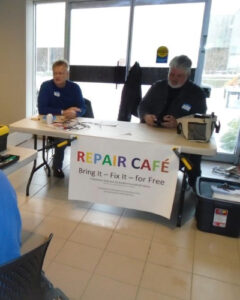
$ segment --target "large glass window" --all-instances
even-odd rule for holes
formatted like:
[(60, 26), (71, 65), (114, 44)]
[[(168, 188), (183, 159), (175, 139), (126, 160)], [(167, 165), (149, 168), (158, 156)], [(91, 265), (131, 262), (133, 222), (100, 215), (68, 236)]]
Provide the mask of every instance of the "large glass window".
[(219, 153), (225, 156), (222, 158), (225, 160), (233, 158), (238, 151), (237, 146), (238, 137), (240, 125), (240, 37), (240, 2), (233, 0), (226, 1), (222, 0), (213, 0), (209, 28), (209, 32), (206, 46), (205, 61), (204, 69), (202, 79), (203, 84), (211, 87), (211, 96), (208, 100), (208, 113), (215, 112), (221, 123), (221, 129), (219, 134), (215, 136), (217, 143)]
[[(134, 20), (131, 57), (132, 63), (138, 61), (142, 67), (160, 67), (158, 66), (168, 67), (169, 60), (171, 60), (174, 56), (184, 54), (189, 56), (193, 63), (193, 67), (196, 68), (200, 43), (202, 25), (204, 8), (204, 3), (185, 3), (187, 4), (179, 3), (181, 4), (149, 5), (141, 5), (135, 7), (134, 14)], [(164, 64), (156, 64), (156, 57), (158, 46), (166, 46), (169, 51), (169, 55), (168, 62)]]
[[(239, 44), (240, 28), (240, 4), (234, 0), (212, 0), (212, 7), (210, 17), (210, 27), (208, 33), (205, 24), (202, 38), (201, 36), (203, 18), (208, 24), (208, 12), (203, 17), (206, 2), (210, 4), (210, 0), (197, 1), (141, 0), (132, 1), (124, 0), (79, 1), (39, 3), (36, 4), (36, 89), (38, 90), (42, 82), (52, 77), (51, 65), (53, 61), (62, 57), (67, 53), (70, 64), (86, 66), (127, 66), (128, 70), (137, 60), (141, 67), (167, 67), (169, 64), (156, 64), (156, 52), (158, 47), (163, 45), (168, 47), (169, 51), (168, 63), (173, 56), (180, 54), (185, 54), (192, 58), (194, 68), (200, 65), (198, 69), (200, 75), (202, 68), (201, 58), (205, 55), (205, 60), (201, 84), (211, 87), (211, 96), (208, 100), (208, 113), (215, 112), (222, 124), (220, 134), (216, 136), (218, 150), (223, 160), (233, 159), (239, 152), (237, 146), (240, 123), (239, 115), (240, 105), (240, 48)], [(116, 120), (123, 86), (109, 83), (79, 82), (84, 96), (92, 101), (95, 117), (101, 119)], [(143, 96), (150, 86), (142, 85)], [(65, 10), (69, 12), (65, 23)], [(204, 43), (207, 36), (206, 48), (204, 50)], [(66, 44), (64, 50), (64, 35)], [(138, 118), (131, 119), (138, 122)], [(132, 11), (130, 5), (134, 5)]]
[[(80, 8), (72, 9), (71, 13), (70, 52), (70, 64), (75, 65), (115, 66), (119, 65), (126, 66), (127, 43), (129, 19), (129, 6), (118, 7), (114, 7), (90, 8)], [(100, 119), (113, 120), (117, 119), (121, 96), (122, 85), (116, 85), (109, 83), (91, 83), (81, 82), (80, 84), (84, 97), (91, 101), (95, 118)]]
[(117, 65), (120, 60), (122, 64), (125, 64), (126, 58), (129, 15), (129, 6), (124, 7), (116, 7), (94, 8), (73, 9), (71, 12), (71, 17), (70, 50), (70, 62), (74, 65), (99, 65), (106, 66)]
[[(200, 45), (201, 33), (204, 9), (204, 3), (174, 3), (172, 4), (167, 4), (137, 5), (134, 10), (134, 20), (132, 41), (131, 62), (133, 65), (135, 61), (138, 61), (142, 67), (168, 67), (169, 62), (174, 56), (184, 54), (190, 57), (193, 63), (193, 68), (197, 68), (198, 58), (198, 54)], [(161, 46), (166, 46), (169, 51), (167, 63), (156, 63), (157, 49)], [(146, 93), (150, 86), (141, 86), (143, 95)]]
[[(60, 3), (36, 4), (36, 45), (35, 49), (36, 53), (36, 94), (38, 93), (40, 86), (42, 82), (52, 78), (52, 63), (56, 60), (64, 57), (64, 39), (65, 13), (65, 2)], [(35, 104), (37, 100), (35, 99)], [(34, 105), (36, 108), (36, 104)]]

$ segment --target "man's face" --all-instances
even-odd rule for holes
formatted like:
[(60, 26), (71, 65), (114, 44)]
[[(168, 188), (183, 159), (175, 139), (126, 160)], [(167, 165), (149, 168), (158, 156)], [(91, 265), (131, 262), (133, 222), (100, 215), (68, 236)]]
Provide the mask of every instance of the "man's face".
[(176, 68), (170, 68), (168, 75), (168, 83), (170, 87), (175, 88), (179, 88), (183, 86), (187, 80), (188, 79), (188, 75), (185, 70)]
[(63, 64), (62, 66), (58, 66), (54, 67), (53, 72), (53, 80), (56, 86), (60, 88), (64, 87), (68, 78), (68, 73), (67, 69)]

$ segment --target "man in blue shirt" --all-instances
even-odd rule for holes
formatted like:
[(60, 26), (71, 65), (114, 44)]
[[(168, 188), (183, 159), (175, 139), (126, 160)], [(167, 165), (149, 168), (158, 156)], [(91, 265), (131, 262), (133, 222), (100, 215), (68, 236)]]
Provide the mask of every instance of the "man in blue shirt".
[[(59, 60), (54, 63), (52, 67), (53, 73), (53, 79), (48, 81), (43, 82), (40, 88), (38, 99), (38, 106), (39, 114), (45, 115), (50, 113), (54, 115), (61, 115), (65, 117), (65, 119), (72, 119), (78, 117), (83, 116), (86, 110), (85, 104), (80, 87), (75, 83), (68, 80), (68, 72), (69, 66), (67, 61), (63, 60)], [(63, 178), (64, 174), (62, 170), (62, 166), (64, 157), (64, 153), (65, 147), (55, 147), (55, 152), (53, 160), (53, 171), (55, 177)], [(59, 139), (55, 139), (55, 142), (63, 141)]]
[(16, 193), (11, 184), (3, 172), (0, 169), (0, 231), (0, 264), (4, 264), (7, 262), (20, 256), (21, 236), (21, 219), (20, 214), (18, 209)]

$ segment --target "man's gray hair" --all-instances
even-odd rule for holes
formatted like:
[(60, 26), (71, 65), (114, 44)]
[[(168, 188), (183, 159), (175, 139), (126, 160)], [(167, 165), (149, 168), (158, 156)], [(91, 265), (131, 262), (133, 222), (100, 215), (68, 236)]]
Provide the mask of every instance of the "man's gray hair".
[(191, 72), (192, 61), (185, 55), (175, 56), (170, 62), (169, 65), (170, 68), (176, 68), (185, 70), (187, 74), (188, 72), (189, 76)]

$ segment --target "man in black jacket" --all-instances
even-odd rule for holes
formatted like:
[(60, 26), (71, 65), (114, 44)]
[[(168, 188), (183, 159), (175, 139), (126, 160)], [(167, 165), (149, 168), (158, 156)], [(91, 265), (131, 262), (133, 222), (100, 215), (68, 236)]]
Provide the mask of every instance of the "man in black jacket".
[[(152, 85), (140, 104), (138, 110), (141, 122), (144, 122), (151, 126), (159, 126), (167, 128), (177, 128), (177, 118), (196, 113), (206, 113), (207, 108), (205, 95), (202, 89), (189, 80), (192, 62), (186, 55), (181, 55), (173, 58), (169, 65), (169, 69), (168, 78), (165, 80), (158, 81)], [(197, 155), (188, 155), (188, 157), (193, 164), (195, 170), (189, 174), (189, 184), (194, 187), (196, 179), (201, 173), (200, 162), (201, 164), (201, 156)]]

